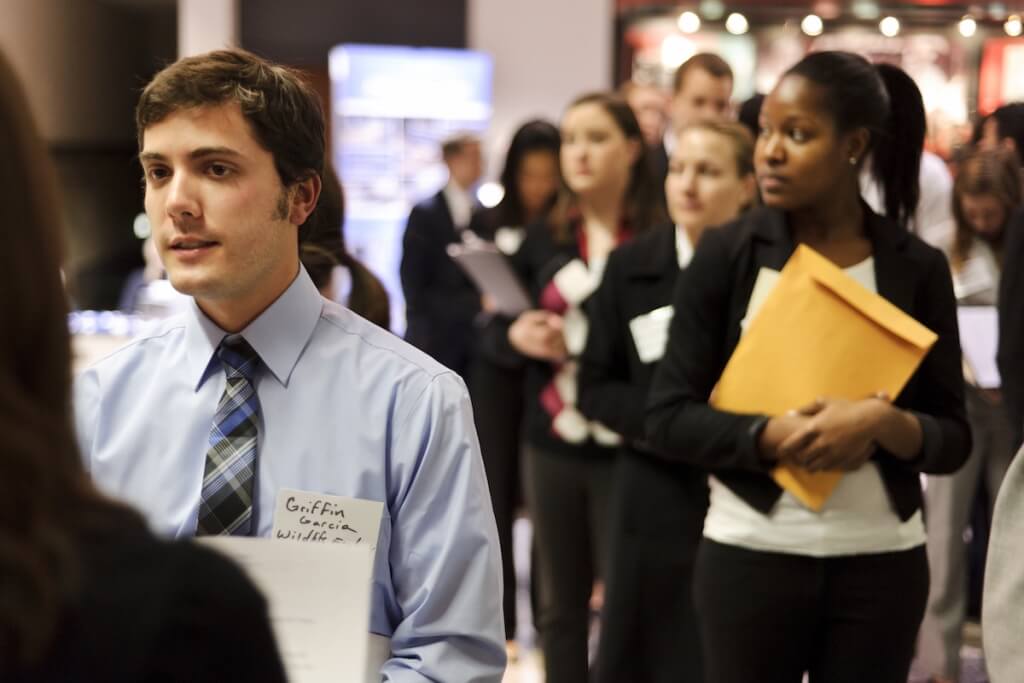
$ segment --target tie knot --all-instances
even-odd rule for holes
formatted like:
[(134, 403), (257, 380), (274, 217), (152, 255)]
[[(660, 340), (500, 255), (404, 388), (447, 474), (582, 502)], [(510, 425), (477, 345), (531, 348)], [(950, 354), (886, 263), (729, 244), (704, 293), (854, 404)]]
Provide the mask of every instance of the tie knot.
[(251, 381), (258, 367), (259, 361), (259, 355), (243, 337), (235, 335), (224, 338), (217, 350), (217, 354), (229, 379), (235, 379), (243, 377), (247, 380)]

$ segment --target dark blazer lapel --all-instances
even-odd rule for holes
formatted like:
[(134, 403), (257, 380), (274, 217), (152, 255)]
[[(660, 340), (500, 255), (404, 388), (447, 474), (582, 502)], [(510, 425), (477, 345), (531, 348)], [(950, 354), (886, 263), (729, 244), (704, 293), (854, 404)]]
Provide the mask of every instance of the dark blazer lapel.
[(662, 224), (653, 228), (648, 240), (643, 236), (637, 239), (643, 239), (643, 244), (634, 245), (634, 257), (629, 261), (627, 273), (628, 277), (645, 279), (672, 276), (679, 269), (676, 242), (675, 227), (668, 224)]
[[(761, 208), (750, 211), (749, 218), (752, 223), (756, 241), (754, 258), (758, 267), (766, 267), (780, 272), (792, 254), (795, 248), (783, 211), (766, 208)], [(756, 270), (753, 275), (757, 275)]]
[(451, 236), (453, 241), (457, 236), (454, 222), (450, 208), (445, 197), (443, 189), (434, 196), (434, 201), (438, 217), (445, 228), (446, 234)]
[(909, 267), (906, 246), (907, 241), (910, 237), (908, 232), (897, 224), (874, 213), (865, 205), (867, 233), (872, 243), (877, 293), (905, 312), (911, 313), (913, 309), (915, 289), (913, 279), (914, 273), (920, 273), (918, 268)]

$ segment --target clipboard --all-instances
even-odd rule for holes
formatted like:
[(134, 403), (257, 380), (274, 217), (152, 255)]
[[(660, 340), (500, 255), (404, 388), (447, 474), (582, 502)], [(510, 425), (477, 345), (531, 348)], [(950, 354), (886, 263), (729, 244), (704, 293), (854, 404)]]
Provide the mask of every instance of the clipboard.
[(964, 359), (969, 369), (974, 384), (983, 389), (997, 389), (1001, 387), (1001, 378), (998, 368), (996, 358), (998, 347), (998, 312), (994, 306), (960, 306), (958, 310), (958, 320), (959, 332)]
[[(897, 397), (937, 339), (937, 335), (876, 293), (870, 292), (829, 260), (803, 244), (796, 249), (758, 313), (754, 316), (727, 364), (709, 402), (714, 407), (731, 412), (777, 416), (810, 403), (822, 396), (859, 400), (881, 391)], [(842, 476), (842, 472), (812, 472), (785, 464), (772, 470), (773, 479), (810, 509), (820, 511)]]
[(509, 317), (514, 317), (533, 307), (531, 300), (509, 263), (506, 256), (492, 243), (475, 239), (472, 243), (453, 243), (447, 246), (447, 253), (454, 261), (469, 277), (480, 292), (494, 301), (498, 312)]

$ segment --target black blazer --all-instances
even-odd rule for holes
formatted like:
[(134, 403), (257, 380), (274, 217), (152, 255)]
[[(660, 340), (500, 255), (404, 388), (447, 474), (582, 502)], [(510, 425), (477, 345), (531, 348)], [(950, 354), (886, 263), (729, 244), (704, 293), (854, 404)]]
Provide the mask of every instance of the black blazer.
[[(760, 458), (756, 441), (768, 417), (724, 412), (710, 407), (706, 401), (740, 338), (740, 326), (760, 267), (781, 270), (795, 248), (783, 212), (762, 207), (721, 228), (709, 230), (703, 236), (689, 267), (682, 273), (674, 297), (675, 310), (668, 348), (655, 378), (649, 401), (646, 425), (649, 439), (659, 451), (703, 465), (755, 509), (767, 514), (782, 493), (768, 473), (773, 466)], [(970, 452), (971, 440), (966, 414), (955, 301), (948, 265), (943, 254), (892, 222), (877, 215), (864, 205), (866, 229), (872, 244), (878, 293), (939, 335), (937, 341), (894, 404), (915, 413), (923, 429), (922, 453), (914, 461), (903, 461), (881, 450), (874, 456), (894, 508), (902, 520), (907, 520), (922, 505), (918, 473), (951, 473), (961, 466)]]
[(1024, 209), (1014, 214), (1006, 225), (1004, 258), (998, 298), (999, 336), (997, 360), (1002, 382), (1001, 390), (1012, 432), (1014, 451), (1021, 445), (1024, 426)]
[(461, 241), (442, 191), (413, 207), (404, 234), (400, 274), (406, 305), (407, 326), (405, 339), (457, 373), (465, 374), (471, 354), (474, 336), (473, 321), (481, 308), (480, 295), (472, 282), (447, 254), (447, 245)]
[(586, 347), (580, 363), (578, 404), (580, 411), (590, 419), (599, 421), (635, 445), (644, 439), (644, 407), (656, 364), (641, 361), (629, 329), (629, 322), (639, 316), (671, 304), (673, 291), (680, 271), (677, 258), (675, 227), (668, 224), (651, 230), (611, 253), (600, 286), (587, 303), (589, 330)]
[[(610, 456), (616, 449), (600, 446), (591, 440), (581, 444), (573, 444), (562, 440), (552, 433), (550, 416), (540, 404), (540, 393), (554, 377), (553, 366), (550, 362), (533, 360), (518, 353), (508, 341), (508, 329), (512, 322), (510, 318), (498, 315), (493, 317), (482, 330), (480, 351), (492, 362), (507, 368), (521, 367), (525, 365), (524, 402), (525, 406), (524, 431), (526, 442), (545, 451), (573, 455), (584, 455), (588, 457)], [(577, 240), (561, 241), (555, 239), (552, 228), (547, 221), (542, 220), (528, 226), (526, 236), (520, 248), (510, 259), (513, 267), (528, 290), (535, 307), (544, 289), (560, 269), (580, 255)]]

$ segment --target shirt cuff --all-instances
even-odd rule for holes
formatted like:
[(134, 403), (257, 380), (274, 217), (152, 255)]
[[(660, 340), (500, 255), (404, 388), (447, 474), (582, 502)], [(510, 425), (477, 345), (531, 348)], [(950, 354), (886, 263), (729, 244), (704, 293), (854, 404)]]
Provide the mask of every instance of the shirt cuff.
[(770, 418), (766, 415), (751, 416), (752, 421), (747, 428), (743, 437), (740, 442), (741, 453), (745, 461), (749, 462), (752, 469), (759, 471), (770, 472), (776, 465), (761, 457), (759, 446), (759, 440)]

